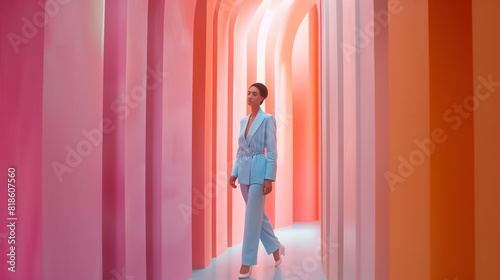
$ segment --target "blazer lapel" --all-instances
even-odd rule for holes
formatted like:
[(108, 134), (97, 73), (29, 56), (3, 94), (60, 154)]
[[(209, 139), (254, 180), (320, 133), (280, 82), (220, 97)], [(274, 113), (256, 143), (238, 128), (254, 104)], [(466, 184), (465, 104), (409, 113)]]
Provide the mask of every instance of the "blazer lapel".
[[(264, 119), (264, 114), (261, 108), (259, 110), (256, 117), (253, 122), (249, 130), (247, 137), (247, 143), (251, 143), (250, 142), (253, 136), (262, 123), (262, 122)], [(246, 122), (248, 123), (248, 118)]]
[[(246, 152), (250, 154), (251, 152), (248, 144), (248, 140), (246, 139), (245, 138), (245, 133), (249, 120), (250, 114), (243, 119), (243, 121), (242, 126), (240, 130), (239, 144)], [(248, 138), (248, 135), (247, 136)]]

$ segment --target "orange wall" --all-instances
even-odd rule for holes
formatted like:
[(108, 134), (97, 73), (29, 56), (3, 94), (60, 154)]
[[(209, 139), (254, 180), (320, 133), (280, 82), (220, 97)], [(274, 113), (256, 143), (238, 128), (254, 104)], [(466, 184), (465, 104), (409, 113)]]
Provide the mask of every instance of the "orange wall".
[[(478, 195), (485, 197), (498, 195), (498, 191), (485, 187), (481, 188), (480, 181), (485, 186), (495, 178), (476, 178), (496, 163), (474, 152), (489, 153), (491, 146), (481, 132), (491, 131), (491, 120), (487, 119), (488, 109), (480, 119), (475, 120), (473, 103), (473, 83), (478, 75), (473, 75), (473, 57), (472, 6), (471, 1), (456, 2), (444, 1), (413, 2), (401, 1), (403, 9), (399, 15), (393, 16), (390, 28), (390, 68), (391, 130), (390, 134), (391, 152), (391, 240), (390, 279), (474, 279), (475, 272), (474, 257), (476, 245), (491, 243), (475, 237), (474, 228), (486, 237), (493, 236), (485, 229), (492, 224), (484, 219), (482, 223), (474, 220), (474, 211), (482, 208), (483, 217), (495, 209), (483, 203)], [(492, 53), (495, 48), (488, 43), (492, 33), (484, 32), (483, 38), (476, 35), (474, 40), (476, 56), (480, 54)], [(496, 26), (479, 14), (490, 8), (476, 4), (476, 19), (474, 23), (477, 33), (481, 29), (481, 23), (488, 26)], [(475, 68), (476, 73), (483, 71), (491, 73), (492, 63), (489, 68), (476, 57)], [(496, 249), (492, 249), (487, 253), (477, 255), (486, 259), (494, 258)], [(474, 182), (479, 185), (474, 199)], [(484, 273), (488, 273), (488, 265), (484, 264)], [(474, 141), (486, 141), (481, 145)], [(488, 56), (481, 61), (490, 61)]]
[(213, 23), (212, 25), (215, 1), (198, 1), (196, 6), (194, 30), (194, 52), (193, 95), (193, 151), (192, 149), (193, 161), (192, 185), (193, 193), (192, 197), (193, 209), (192, 217), (193, 227), (192, 238), (193, 268), (204, 268), (210, 263), (212, 254), (212, 201), (206, 198), (212, 197), (212, 146), (212, 91)]
[[(314, 86), (317, 82), (317, 77), (314, 73), (316, 66), (310, 58), (317, 54), (317, 49), (310, 45), (311, 41), (317, 42), (317, 40), (309, 40), (316, 37), (314, 28), (317, 18), (314, 7), (309, 14), (303, 20), (295, 38), (293, 53), (292, 64), (293, 113), (294, 117), (293, 128), (293, 147), (294, 151), (293, 172), (294, 181), (293, 186), (293, 220), (300, 222), (310, 222), (318, 219), (318, 210), (317, 206), (318, 200), (318, 180), (317, 176), (318, 168), (317, 164), (318, 150), (317, 144), (318, 140), (317, 100), (318, 93)], [(310, 73), (310, 75), (304, 75), (304, 73)]]
[(428, 159), (421, 164), (411, 169), (406, 168), (410, 153), (419, 150), (414, 141), (429, 139), (429, 69), (428, 8), (427, 1), (412, 1), (406, 0), (401, 2), (401, 10), (398, 14), (394, 13), (389, 24), (389, 80), (390, 102), (390, 171), (394, 176), (390, 183), (390, 279), (397, 280), (401, 279), (420, 280), (430, 279), (430, 168)]
[(476, 279), (480, 280), (493, 279), (500, 279), (500, 173), (498, 172), (500, 164), (500, 116), (499, 112), (500, 106), (500, 87), (498, 83), (493, 86), (488, 86), (483, 82), (490, 79), (496, 82), (500, 81), (500, 28), (500, 2), (495, 0), (486, 0), (482, 1), (473, 1), (473, 38), (474, 74), (473, 78), (475, 93), (479, 101), (479, 105), (474, 113), (475, 185), (475, 215)]
[(430, 95), (430, 132), (440, 129), (444, 130), (442, 140), (431, 157), (430, 191), (431, 229), (431, 279), (449, 279), (474, 279), (474, 128), (473, 115), (465, 110), (457, 109), (463, 105), (467, 108), (466, 101), (473, 94), (472, 74), (472, 25), (471, 0), (466, 1), (429, 1)]

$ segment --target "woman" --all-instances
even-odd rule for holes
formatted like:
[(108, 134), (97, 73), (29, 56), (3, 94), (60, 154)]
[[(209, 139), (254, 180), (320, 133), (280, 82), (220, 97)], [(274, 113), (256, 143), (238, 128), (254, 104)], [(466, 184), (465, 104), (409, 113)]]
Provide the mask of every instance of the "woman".
[[(273, 228), (264, 210), (265, 202), (265, 196), (272, 191), (272, 183), (276, 177), (276, 160), (277, 156), (276, 145), (276, 122), (275, 117), (262, 111), (260, 106), (268, 95), (267, 87), (260, 83), (253, 83), (247, 91), (247, 103), (252, 109), (252, 113), (241, 120), (240, 125), (240, 132), (238, 140), (239, 147), (237, 151), (237, 158), (228, 184), (236, 189), (235, 181), (237, 177), (246, 206), (242, 258), (239, 278), (248, 278), (251, 273), (251, 266), (257, 264), (257, 252), (260, 238), (268, 254), (274, 253), (275, 266), (280, 265), (282, 260), (281, 255), (285, 255), (285, 249), (274, 234)], [(264, 147), (267, 151), (267, 158), (264, 152)]]

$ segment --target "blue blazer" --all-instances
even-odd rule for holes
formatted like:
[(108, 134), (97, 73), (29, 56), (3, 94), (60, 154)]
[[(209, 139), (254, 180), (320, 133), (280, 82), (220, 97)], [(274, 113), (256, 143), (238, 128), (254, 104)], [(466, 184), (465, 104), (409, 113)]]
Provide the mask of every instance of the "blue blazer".
[[(232, 175), (237, 178), (239, 183), (247, 185), (256, 184), (263, 184), (265, 179), (275, 181), (277, 168), (276, 162), (277, 158), (276, 137), (276, 121), (274, 116), (266, 113), (259, 109), (258, 113), (251, 126), (245, 140), (245, 132), (250, 116), (249, 115), (242, 119), (240, 123), (240, 132), (238, 140), (239, 148), (238, 146), (236, 161), (233, 168)], [(265, 147), (267, 151), (267, 158), (264, 152)]]

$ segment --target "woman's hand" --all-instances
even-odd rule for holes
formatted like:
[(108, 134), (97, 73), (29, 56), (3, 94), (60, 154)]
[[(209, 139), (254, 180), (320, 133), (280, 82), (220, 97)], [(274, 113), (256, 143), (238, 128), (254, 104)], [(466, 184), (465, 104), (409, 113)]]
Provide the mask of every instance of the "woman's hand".
[(265, 179), (263, 187), (263, 194), (265, 195), (269, 194), (272, 190), (272, 181), (267, 179)]
[(229, 179), (229, 184), (232, 188), (236, 188), (237, 186), (236, 187), (235, 182), (236, 178), (233, 176), (232, 175)]

